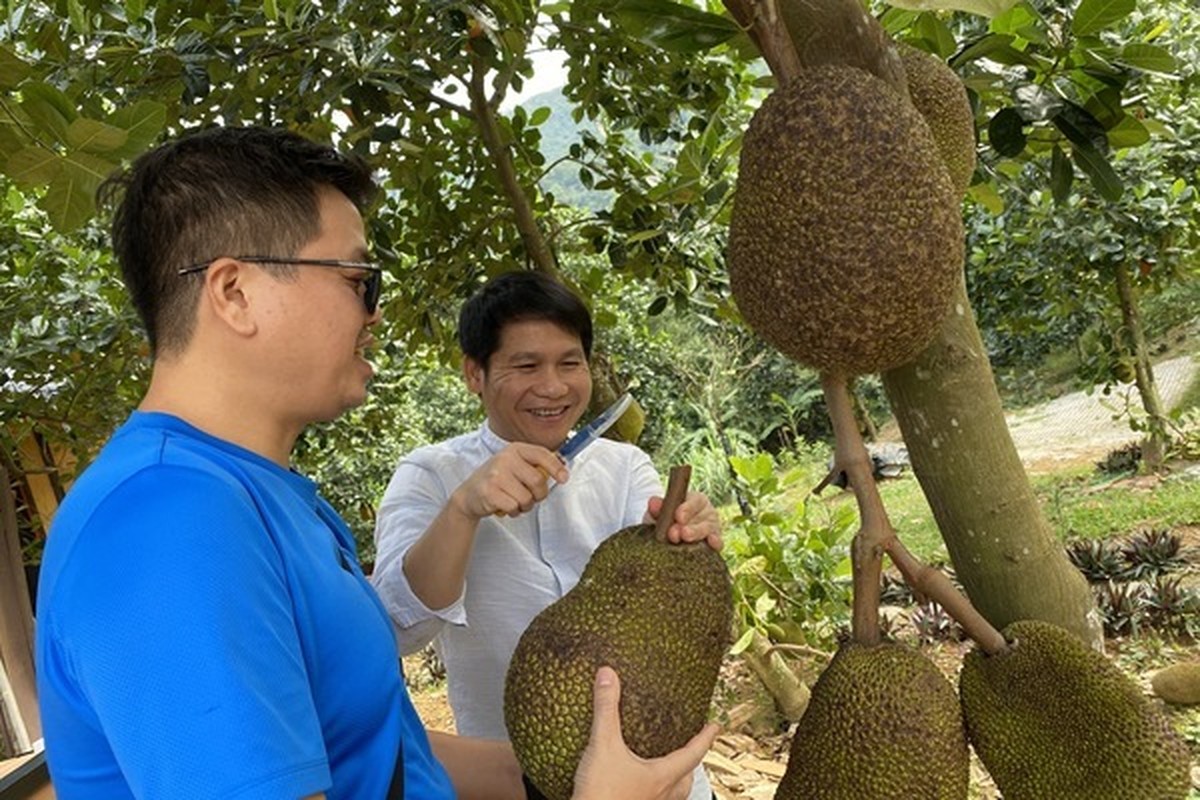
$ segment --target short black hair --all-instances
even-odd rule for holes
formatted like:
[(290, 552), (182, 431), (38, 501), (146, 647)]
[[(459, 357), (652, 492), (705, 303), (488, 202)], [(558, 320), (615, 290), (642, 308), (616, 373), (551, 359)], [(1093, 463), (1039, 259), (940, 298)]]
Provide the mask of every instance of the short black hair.
[(499, 347), (501, 333), (505, 325), (519, 321), (538, 320), (549, 321), (579, 337), (586, 357), (591, 358), (593, 331), (591, 315), (582, 300), (563, 284), (548, 274), (537, 270), (522, 270), (502, 274), (490, 280), (462, 305), (459, 317), (458, 340), (463, 354), (481, 364), (486, 372), (490, 357)]
[(152, 353), (179, 351), (188, 343), (195, 321), (201, 281), (177, 274), (180, 268), (224, 256), (256, 254), (291, 256), (319, 234), (320, 218), (318, 191), (322, 186), (337, 189), (363, 211), (375, 193), (371, 170), (361, 160), (287, 130), (257, 127), (212, 127), (195, 132), (151, 150), (136, 159), (130, 169), (107, 179), (98, 191), (98, 201), (105, 205), (117, 204), (112, 223), (113, 244), (131, 299), (145, 326)]

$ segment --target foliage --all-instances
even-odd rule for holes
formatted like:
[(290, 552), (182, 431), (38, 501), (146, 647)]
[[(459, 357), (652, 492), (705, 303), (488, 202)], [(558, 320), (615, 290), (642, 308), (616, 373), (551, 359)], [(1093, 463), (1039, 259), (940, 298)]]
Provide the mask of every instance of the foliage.
[(1144, 628), (1152, 628), (1162, 633), (1194, 638), (1200, 634), (1200, 591), (1183, 585), (1181, 576), (1169, 574), (1187, 568), (1187, 563), (1181, 553), (1181, 538), (1168, 528), (1148, 528), (1136, 532), (1122, 540), (1088, 539), (1071, 541), (1067, 547), (1069, 558), (1091, 583), (1108, 636), (1138, 635)]
[(1063, 472), (1034, 478), (1034, 489), (1042, 503), (1051, 525), (1063, 540), (1075, 537), (1091, 539), (1123, 536), (1142, 527), (1173, 527), (1179, 525), (1193, 525), (1200, 521), (1200, 494), (1196, 490), (1195, 482), (1184, 477), (1169, 477), (1159, 482), (1151, 493), (1134, 486), (1121, 484), (1099, 487), (1091, 470), (1081, 472)]
[(1068, 556), (1073, 565), (1091, 582), (1104, 582), (1118, 580), (1124, 576), (1126, 569), (1126, 564), (1119, 548), (1102, 539), (1083, 539), (1070, 542), (1067, 547)]
[(909, 613), (910, 621), (916, 633), (918, 641), (922, 644), (930, 644), (941, 641), (959, 641), (962, 637), (961, 629), (953, 618), (940, 605), (933, 601), (929, 601), (918, 605)]
[(34, 433), (42, 437), (62, 465), (72, 471), (54, 476), (61, 486), (70, 481), (75, 470), (87, 464), (99, 443), (123, 420), (142, 393), (147, 372), (146, 351), (136, 317), (126, 299), (112, 258), (99, 243), (103, 233), (94, 225), (70, 237), (55, 230), (45, 212), (34, 206), (24, 192), (0, 178), (3, 211), (0, 215), (0, 417), (0, 452), (15, 453), (17, 441)]
[(819, 503), (797, 502), (781, 508), (780, 498), (797, 476), (780, 478), (771, 455), (761, 453), (747, 458), (734, 457), (730, 460), (745, 494), (749, 511), (738, 513), (725, 523), (725, 554), (733, 574), (735, 611), (743, 634), (732, 650), (736, 652), (748, 645), (755, 630), (779, 643), (831, 646), (837, 629), (849, 619), (850, 576), (849, 545), (856, 522), (850, 509), (828, 510)]

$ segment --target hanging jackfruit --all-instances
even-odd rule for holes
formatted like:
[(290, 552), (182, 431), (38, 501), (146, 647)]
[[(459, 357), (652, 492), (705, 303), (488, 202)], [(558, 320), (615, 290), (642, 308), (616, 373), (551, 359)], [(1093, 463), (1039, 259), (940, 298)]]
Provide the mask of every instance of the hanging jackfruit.
[(970, 741), (1006, 800), (1182, 800), (1188, 796), (1191, 781), (1188, 750), (1163, 713), (1113, 663), (1062, 628), (1042, 621), (1025, 620), (1013, 623), (1002, 631), (1011, 645), (1008, 651), (990, 656), (973, 650), (964, 660), (959, 689)]
[(951, 295), (963, 266), (964, 238), (958, 195), (928, 125), (914, 106), (877, 77), (853, 67), (833, 65), (812, 68), (768, 96), (753, 118), (744, 138), (731, 221), (728, 259), (732, 293), (746, 322), (781, 353), (815, 369), (857, 374), (884, 370), (909, 361), (931, 340), (948, 311)]
[(871, 646), (849, 642), (841, 646), (814, 686), (809, 704), (794, 733), (787, 768), (775, 795), (776, 800), (848, 800), (918, 798), (925, 800), (966, 800), (969, 780), (969, 757), (958, 699), (952, 686), (933, 663), (915, 649), (894, 642)]

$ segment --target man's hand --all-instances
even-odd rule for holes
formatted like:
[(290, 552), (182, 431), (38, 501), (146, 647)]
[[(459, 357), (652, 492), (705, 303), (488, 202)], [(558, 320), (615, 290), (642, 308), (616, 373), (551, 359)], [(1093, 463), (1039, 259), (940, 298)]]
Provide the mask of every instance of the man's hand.
[[(722, 545), (721, 531), (719, 514), (705, 494), (691, 490), (684, 501), (677, 507), (673, 522), (667, 533), (668, 540), (674, 544), (705, 541), (714, 550), (720, 551)], [(663, 504), (663, 497), (653, 497), (649, 500), (646, 518), (647, 523), (656, 521)]]
[(638, 756), (628, 749), (621, 735), (619, 710), (620, 686), (616, 672), (608, 667), (601, 667), (597, 672), (594, 688), (594, 709), (591, 736), (575, 775), (573, 800), (683, 800), (690, 792), (693, 772), (711, 746), (719, 729), (715, 724), (708, 724), (681, 748), (660, 758), (647, 760)]
[(450, 496), (448, 506), (459, 514), (477, 520), (494, 515), (516, 516), (528, 511), (548, 494), (550, 487), (548, 478), (562, 484), (570, 477), (567, 468), (556, 454), (542, 446), (526, 443), (512, 443), (477, 468)]

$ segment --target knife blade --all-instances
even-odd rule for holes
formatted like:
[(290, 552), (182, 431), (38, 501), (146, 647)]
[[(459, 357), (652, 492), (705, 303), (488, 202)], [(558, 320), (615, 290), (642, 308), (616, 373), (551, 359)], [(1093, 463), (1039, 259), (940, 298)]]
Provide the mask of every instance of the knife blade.
[(633, 399), (630, 393), (626, 392), (619, 397), (616, 401), (570, 438), (559, 448), (558, 454), (567, 464), (585, 448), (597, 439), (613, 425), (621, 417), (631, 404)]

